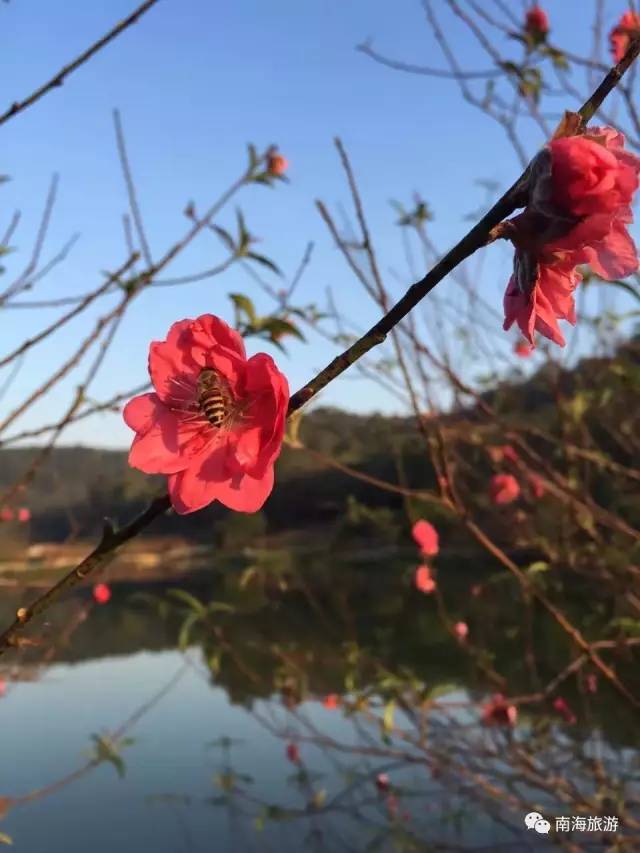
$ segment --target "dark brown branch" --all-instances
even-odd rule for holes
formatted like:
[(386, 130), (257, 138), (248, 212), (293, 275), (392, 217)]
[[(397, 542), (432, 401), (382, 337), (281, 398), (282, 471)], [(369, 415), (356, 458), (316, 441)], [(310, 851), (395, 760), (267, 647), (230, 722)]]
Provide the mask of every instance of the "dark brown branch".
[(135, 22), (154, 5), (159, 1), (157, 0), (146, 0), (130, 15), (121, 21), (111, 30), (74, 60), (59, 71), (48, 81), (41, 86), (23, 101), (13, 103), (0, 117), (0, 126), (12, 117), (25, 110), (54, 88), (61, 87), (66, 77), (86, 62), (100, 50)]

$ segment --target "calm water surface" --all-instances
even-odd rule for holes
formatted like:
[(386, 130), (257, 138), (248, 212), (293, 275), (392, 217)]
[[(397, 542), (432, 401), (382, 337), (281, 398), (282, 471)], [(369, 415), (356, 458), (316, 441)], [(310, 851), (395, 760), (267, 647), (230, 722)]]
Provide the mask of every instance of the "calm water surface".
[[(221, 576), (188, 587), (198, 599), (218, 601), (217, 610), (205, 629), (196, 625), (181, 651), (175, 645), (187, 608), (166, 610), (136, 600), (137, 584), (115, 585), (113, 600), (103, 607), (93, 606), (85, 590), (62, 606), (52, 633), (75, 626), (52, 660), (23, 660), (8, 676), (14, 678), (0, 704), (1, 757), (0, 776), (1, 831), (12, 837), (15, 850), (36, 853), (227, 851), (370, 850), (549, 850), (554, 840), (525, 830), (521, 812), (504, 803), (473, 798), (500, 762), (484, 755), (484, 745), (506, 744), (534, 727), (533, 718), (522, 713), (517, 731), (484, 731), (468, 701), (484, 696), (476, 684), (477, 669), (438, 624), (436, 605), (393, 577), (356, 568), (312, 592), (306, 584), (248, 582)], [(449, 774), (445, 762), (436, 773), (396, 731), (416, 724), (417, 707), (388, 704), (392, 680), (419, 678), (450, 704), (449, 710), (429, 713), (423, 749), (452, 754), (468, 735), (479, 749), (463, 757), (471, 775)], [(554, 743), (540, 741), (544, 750), (566, 749), (569, 757), (596, 736), (601, 754), (638, 764), (632, 725), (609, 704), (592, 710), (591, 724), (557, 730)], [(484, 630), (478, 613), (465, 612), (473, 633), (484, 631), (486, 644), (509, 628), (497, 615)], [(502, 668), (512, 655), (512, 677), (525, 679), (515, 632), (509, 644), (502, 641)], [(562, 803), (532, 787), (531, 805), (562, 815)], [(96, 737), (110, 734), (126, 738), (115, 752), (96, 752)], [(343, 699), (366, 694), (362, 713), (342, 707)], [(619, 741), (601, 735), (603, 717), (611, 718)], [(459, 578), (459, 605), (469, 607), (467, 579)], [(338, 708), (325, 708), (322, 699), (332, 692), (341, 698)], [(376, 774), (386, 772), (392, 789), (378, 790)], [(167, 589), (156, 586), (146, 590), (165, 601)], [(298, 745), (299, 757), (286, 752), (291, 743)], [(3, 605), (8, 611), (16, 602), (4, 596)], [(592, 849), (608, 849), (594, 839)]]

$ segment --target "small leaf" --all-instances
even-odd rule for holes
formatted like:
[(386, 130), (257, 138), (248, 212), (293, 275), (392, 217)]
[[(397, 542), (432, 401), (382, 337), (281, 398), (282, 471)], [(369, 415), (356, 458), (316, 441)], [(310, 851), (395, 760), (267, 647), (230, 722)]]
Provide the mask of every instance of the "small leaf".
[(195, 612), (190, 612), (186, 617), (180, 629), (177, 642), (178, 649), (181, 651), (185, 651), (188, 647), (192, 628), (201, 618), (200, 614)]
[(305, 342), (305, 337), (296, 326), (287, 320), (275, 317), (264, 318), (260, 324), (261, 328), (269, 333), (272, 341), (276, 342), (282, 337), (288, 335), (294, 336), (299, 340)]
[(5, 833), (1, 832), (0, 833), (0, 844), (4, 844), (9, 846), (13, 846), (13, 841), (12, 837)]
[(548, 571), (551, 567), (550, 564), (544, 561), (536, 561), (528, 566), (527, 573), (531, 574), (535, 574)]
[(382, 721), (383, 731), (388, 734), (393, 730), (394, 717), (395, 709), (395, 701), (390, 701), (385, 705)]
[(173, 598), (182, 603), (201, 616), (205, 614), (206, 610), (205, 605), (198, 599), (190, 593), (181, 589), (172, 589), (168, 591), (167, 596)]
[(236, 245), (234, 240), (230, 233), (223, 228), (214, 224), (215, 225), (211, 225), (211, 229), (220, 237), (225, 244), (229, 250), (235, 253), (236, 249)]
[(275, 263), (268, 258), (262, 255), (255, 253), (251, 252), (247, 252), (246, 255), (247, 258), (255, 261), (271, 270), (274, 273), (279, 276), (282, 276), (282, 273)]
[(242, 294), (234, 293), (230, 293), (229, 297), (233, 302), (236, 310), (247, 317), (249, 322), (252, 326), (256, 325), (258, 318), (253, 303), (250, 298)]

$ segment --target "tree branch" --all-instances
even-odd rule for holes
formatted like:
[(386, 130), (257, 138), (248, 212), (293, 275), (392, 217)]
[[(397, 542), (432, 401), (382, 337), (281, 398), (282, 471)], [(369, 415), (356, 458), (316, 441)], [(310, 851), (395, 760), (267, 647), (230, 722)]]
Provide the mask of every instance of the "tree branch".
[(62, 86), (65, 78), (82, 65), (130, 26), (134, 24), (139, 18), (158, 2), (158, 0), (146, 0), (130, 15), (121, 21), (111, 30), (70, 63), (64, 67), (48, 81), (41, 86), (25, 99), (19, 102), (14, 102), (0, 117), (0, 126), (12, 117), (25, 110), (54, 88)]

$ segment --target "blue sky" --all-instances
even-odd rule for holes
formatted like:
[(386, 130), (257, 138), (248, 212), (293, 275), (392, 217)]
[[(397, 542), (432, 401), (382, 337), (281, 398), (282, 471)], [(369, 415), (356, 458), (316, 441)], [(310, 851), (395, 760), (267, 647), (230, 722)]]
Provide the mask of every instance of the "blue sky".
[[(262, 237), (259, 248), (291, 276), (309, 239), (317, 248), (300, 290), (300, 302), (323, 302), (326, 286), (332, 286), (341, 309), (364, 327), (379, 316), (338, 255), (313, 203), (321, 197), (333, 211), (350, 202), (332, 140), (338, 134), (348, 149), (360, 183), (383, 268), (400, 270), (410, 282), (389, 198), (409, 199), (417, 189), (436, 211), (431, 236), (444, 251), (469, 228), (463, 216), (483, 203), (484, 193), (474, 182), (479, 176), (507, 186), (520, 169), (502, 130), (462, 101), (453, 83), (400, 73), (382, 67), (354, 49), (369, 36), (380, 51), (403, 60), (446, 67), (427, 25), (419, 0), (270, 0), (226, 0), (163, 0), (137, 24), (35, 106), (3, 126), (0, 171), (13, 179), (1, 188), (5, 221), (17, 207), (24, 216), (12, 244), (19, 250), (7, 263), (12, 273), (26, 262), (52, 172), (61, 173), (59, 198), (43, 257), (50, 257), (75, 231), (82, 235), (69, 258), (45, 279), (32, 298), (47, 299), (87, 292), (101, 281), (101, 271), (115, 268), (125, 257), (121, 218), (126, 209), (126, 196), (116, 153), (112, 109), (120, 109), (144, 218), (154, 256), (159, 256), (185, 231), (184, 206), (192, 198), (202, 210), (244, 169), (247, 141), (263, 146), (276, 142), (290, 161), (290, 183), (273, 192), (256, 185), (238, 197), (252, 232)], [(1, 7), (4, 103), (23, 97), (135, 7), (131, 0), (110, 2), (15, 0)], [(148, 341), (163, 337), (172, 321), (210, 311), (232, 320), (228, 291), (247, 291), (265, 311), (271, 306), (238, 267), (219, 279), (143, 294), (132, 307), (91, 396), (100, 399), (145, 380)], [(7, 408), (43, 379), (54, 360), (61, 360), (90, 327), (83, 318), (31, 353), (2, 409)], [(357, 410), (397, 410), (397, 404), (374, 384), (345, 378), (328, 389), (321, 401)], [(294, 391), (336, 353), (326, 341), (312, 336), (308, 345), (292, 345), (289, 356), (276, 356)], [(126, 446), (131, 436), (117, 415), (107, 415), (68, 430), (66, 441), (109, 446)], [(588, 39), (588, 23), (575, 20), (587, 3), (548, 0), (557, 41), (577, 48)], [(55, 312), (13, 310), (2, 315), (3, 353), (52, 320)], [(31, 428), (63, 411), (82, 376), (80, 369), (15, 426)], [(483, 291), (499, 306), (510, 263), (508, 251), (492, 247), (482, 279)], [(219, 245), (205, 236), (170, 269), (173, 276), (198, 271), (222, 259)], [(476, 44), (463, 34), (455, 46), (469, 67), (488, 67)], [(531, 124), (527, 137), (531, 154), (543, 139)], [(607, 23), (623, 8), (609, 3)], [(104, 301), (88, 316), (96, 318), (109, 303)], [(218, 221), (232, 224), (233, 207)], [(390, 278), (390, 287), (399, 296), (402, 288)]]

